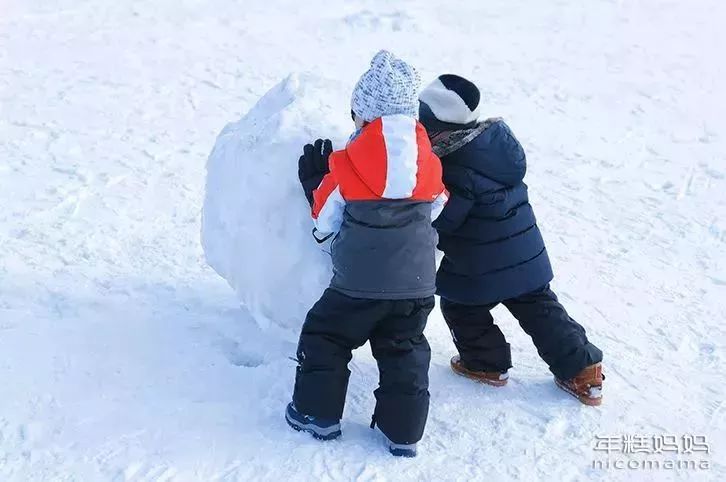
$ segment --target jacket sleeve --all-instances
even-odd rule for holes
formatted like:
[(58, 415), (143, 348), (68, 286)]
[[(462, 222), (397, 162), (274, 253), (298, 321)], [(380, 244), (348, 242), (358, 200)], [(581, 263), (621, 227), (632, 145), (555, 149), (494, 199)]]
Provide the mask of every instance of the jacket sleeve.
[(447, 204), (449, 200), (450, 196), (449, 192), (444, 188), (442, 192), (435, 198), (432, 204), (432, 208), (431, 217), (432, 222), (437, 220), (441, 214)]
[(475, 197), (472, 191), (473, 187), (470, 174), (466, 170), (454, 169), (449, 171), (448, 175), (445, 181), (450, 190), (448, 193), (448, 201), (445, 205), (439, 217), (434, 221), (433, 225), (438, 231), (446, 233), (451, 233), (458, 229), (466, 220), (472, 207), (475, 203)]
[(474, 204), (474, 200), (457, 193), (451, 193), (448, 201), (440, 214), (433, 224), (434, 228), (445, 233), (451, 233), (458, 229), (465, 221), (470, 211)]
[(331, 172), (325, 175), (319, 186), (313, 193), (312, 217), (317, 231), (324, 234), (335, 233), (339, 231), (342, 222), (345, 205), (345, 201), (340, 192), (339, 186), (333, 172)]

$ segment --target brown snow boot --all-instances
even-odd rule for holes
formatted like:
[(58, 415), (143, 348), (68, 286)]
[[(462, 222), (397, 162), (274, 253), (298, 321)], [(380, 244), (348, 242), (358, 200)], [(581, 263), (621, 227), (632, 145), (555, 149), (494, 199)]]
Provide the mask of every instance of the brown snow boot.
[(599, 406), (602, 402), (602, 388), (604, 377), (602, 374), (602, 367), (600, 363), (588, 366), (573, 378), (569, 380), (561, 380), (555, 376), (555, 381), (558, 386), (575, 397), (581, 402), (586, 405), (593, 406)]
[(460, 375), (485, 384), (500, 387), (506, 385), (508, 380), (508, 372), (486, 371), (475, 371), (465, 368), (461, 362), (459, 354), (451, 358), (451, 367), (454, 372)]

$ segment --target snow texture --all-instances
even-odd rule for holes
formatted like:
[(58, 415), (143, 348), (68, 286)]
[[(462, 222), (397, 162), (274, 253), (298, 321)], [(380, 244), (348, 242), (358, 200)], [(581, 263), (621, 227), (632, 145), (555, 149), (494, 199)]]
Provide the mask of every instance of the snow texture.
[(227, 125), (220, 134), (207, 163), (207, 180), (202, 222), (202, 241), (208, 263), (234, 288), (242, 304), (264, 328), (273, 323), (281, 327), (299, 330), (306, 313), (328, 285), (331, 277), (330, 256), (322, 251), (313, 238), (310, 210), (297, 177), (297, 162), (304, 144), (312, 142), (322, 133), (337, 141), (334, 145), (341, 146), (346, 136), (333, 121), (345, 112), (348, 98), (339, 84), (310, 75), (292, 75), (269, 91), (240, 121)]
[[(726, 480), (726, 177), (725, 2), (718, 0), (556, 0), (461, 0), (448, 9), (433, 1), (215, 0), (0, 0), (0, 482), (454, 480), (460, 481)], [(327, 88), (316, 79), (278, 88), (291, 107), (261, 111), (257, 128), (244, 123), (235, 144), (254, 131), (279, 136), (258, 141), (285, 156), (239, 159), (250, 167), (288, 163), (293, 178), (300, 144), (318, 136), (338, 136), (349, 131), (349, 93), (375, 52), (386, 47), (419, 68), (425, 84), (446, 71), (470, 76), (483, 90), (482, 117), (504, 116), (528, 152), (530, 195), (556, 271), (553, 289), (605, 354), (603, 406), (587, 408), (557, 388), (529, 339), (502, 307), (493, 312), (514, 350), (508, 386), (498, 389), (477, 385), (450, 372), (453, 342), (437, 309), (425, 329), (432, 347), (430, 418), (416, 460), (394, 460), (369, 426), (378, 371), (367, 347), (355, 352), (341, 439), (325, 445), (287, 428), (283, 414), (294, 380), (295, 329), (259, 326), (224, 280), (208, 266), (200, 241), (207, 159), (223, 126), (251, 109), (264, 94), (293, 72), (311, 71), (335, 81)], [(705, 435), (711, 445), (710, 470), (600, 469), (591, 461), (608, 457), (594, 449), (595, 435)], [(302, 217), (306, 202), (297, 187), (280, 178), (277, 190)], [(283, 227), (279, 211), (257, 222), (270, 244)], [(244, 173), (228, 182), (239, 186), (240, 200), (252, 198), (241, 187), (268, 182)], [(610, 459), (664, 460), (678, 457), (669, 455), (611, 454)], [(245, 209), (253, 216), (273, 210), (256, 202)], [(245, 240), (236, 249), (257, 258)], [(308, 236), (310, 226), (301, 221), (300, 239)]]

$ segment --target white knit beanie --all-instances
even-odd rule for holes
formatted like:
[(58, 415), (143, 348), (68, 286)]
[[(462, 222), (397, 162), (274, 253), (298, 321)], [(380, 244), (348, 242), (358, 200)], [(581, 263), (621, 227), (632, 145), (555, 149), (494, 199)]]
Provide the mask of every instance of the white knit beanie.
[(364, 73), (353, 90), (351, 102), (351, 108), (356, 115), (365, 121), (370, 122), (380, 117), (389, 115), (400, 114), (415, 118), (418, 118), (418, 100), (417, 96), (421, 82), (419, 73), (409, 64), (385, 50), (381, 50), (372, 59), (370, 69)]

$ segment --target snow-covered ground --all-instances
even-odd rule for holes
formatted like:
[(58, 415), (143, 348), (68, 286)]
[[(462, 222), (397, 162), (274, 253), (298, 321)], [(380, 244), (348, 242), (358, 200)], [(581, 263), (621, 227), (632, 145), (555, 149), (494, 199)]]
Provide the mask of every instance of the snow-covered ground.
[[(724, 3), (718, 0), (415, 1), (175, 0), (0, 0), (0, 481), (53, 480), (557, 480), (726, 480), (726, 123)], [(394, 460), (368, 426), (378, 372), (367, 348), (356, 352), (342, 440), (324, 445), (288, 429), (281, 414), (292, 387), (295, 333), (262, 328), (239, 308), (234, 293), (205, 263), (199, 236), (207, 157), (222, 126), (241, 117), (267, 90), (291, 73), (311, 71), (350, 87), (378, 48), (389, 48), (419, 67), (427, 80), (447, 70), (473, 77), (485, 92), (485, 115), (504, 115), (528, 151), (530, 192), (556, 268), (555, 290), (605, 353), (605, 405), (587, 409), (557, 389), (526, 336), (504, 310), (495, 312), (515, 350), (509, 386), (493, 390), (454, 376), (447, 366), (453, 348), (440, 314), (433, 314), (427, 331), (434, 352), (431, 373), (432, 408), (418, 459)], [(705, 435), (711, 446), (710, 470), (627, 470), (594, 468), (596, 435)], [(663, 460), (688, 456), (612, 455), (612, 460)], [(348, 106), (340, 105), (342, 123)]]

